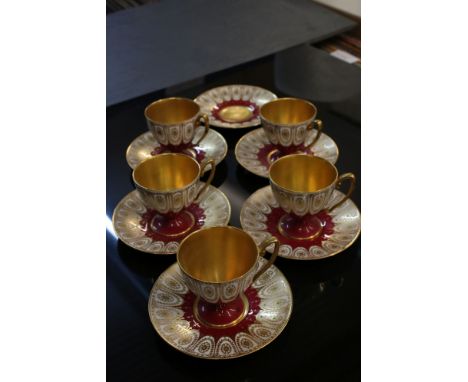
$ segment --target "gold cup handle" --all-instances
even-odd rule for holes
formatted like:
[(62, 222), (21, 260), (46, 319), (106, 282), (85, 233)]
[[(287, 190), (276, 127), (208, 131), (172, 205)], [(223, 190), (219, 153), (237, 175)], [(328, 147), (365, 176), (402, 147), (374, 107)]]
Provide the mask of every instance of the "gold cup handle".
[(307, 130), (311, 130), (315, 127), (317, 130), (317, 132), (316, 136), (312, 142), (304, 148), (309, 148), (313, 146), (319, 139), (321, 135), (323, 127), (323, 124), (321, 120), (320, 119), (316, 119), (310, 123), (307, 127)]
[(336, 208), (340, 206), (350, 197), (353, 192), (355, 188), (356, 180), (355, 175), (351, 173), (347, 173), (340, 175), (336, 184), (335, 188), (339, 188), (344, 180), (349, 179), (350, 183), (349, 189), (348, 190), (344, 198), (328, 209), (328, 213), (332, 211)]
[(200, 167), (200, 178), (202, 175), (207, 165), (210, 164), (211, 166), (210, 174), (208, 179), (205, 183), (205, 184), (199, 191), (195, 199), (197, 201), (200, 196), (207, 188), (211, 183), (215, 174), (216, 165), (214, 159), (208, 159), (202, 163)]
[(264, 240), (261, 244), (259, 248), (259, 253), (260, 257), (264, 257), (267, 247), (271, 245), (271, 244), (275, 244), (273, 253), (268, 261), (255, 275), (253, 279), (253, 282), (255, 282), (274, 262), (278, 254), (279, 250), (279, 242), (275, 237), (271, 237), (268, 239)]
[(205, 131), (197, 142), (194, 142), (195, 145), (197, 145), (204, 139), (207, 134), (209, 130), (209, 118), (207, 114), (200, 114), (195, 121), (194, 129), (196, 130), (201, 124), (201, 120), (203, 120), (204, 123), (204, 127)]

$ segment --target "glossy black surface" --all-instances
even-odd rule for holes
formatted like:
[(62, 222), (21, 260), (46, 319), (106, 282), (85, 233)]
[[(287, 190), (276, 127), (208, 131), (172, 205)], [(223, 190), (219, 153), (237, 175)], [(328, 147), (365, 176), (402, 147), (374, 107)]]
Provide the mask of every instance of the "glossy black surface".
[[(277, 258), (276, 265), (286, 276), (292, 287), (294, 303), (291, 319), (284, 331), (275, 341), (257, 353), (238, 359), (222, 361), (210, 361), (193, 358), (178, 352), (165, 343), (154, 330), (148, 317), (147, 302), (150, 289), (158, 275), (175, 261), (175, 256), (160, 256), (144, 254), (128, 247), (113, 236), (112, 229), (107, 229), (107, 375), (109, 381), (343, 381), (360, 381), (360, 238), (353, 246), (337, 256), (325, 260), (304, 262)], [(107, 203), (106, 212), (109, 224), (113, 210), (119, 200), (132, 190), (131, 171), (126, 162), (125, 151), (131, 140), (147, 130), (143, 113), (144, 107), (151, 101), (165, 96), (162, 91), (112, 107), (107, 109)], [(234, 147), (240, 137), (252, 129), (229, 130), (218, 128), (229, 144), (228, 156), (218, 167), (213, 184), (221, 189), (228, 197), (232, 205), (231, 225), (240, 226), (239, 215), (242, 204), (251, 193), (268, 184), (268, 180), (256, 176), (243, 169), (235, 160)], [(357, 187), (352, 198), (360, 208), (360, 127), (329, 111), (333, 105), (318, 104), (318, 117), (324, 121), (324, 131), (334, 139), (341, 152), (336, 166), (340, 172), (354, 172), (358, 178)], [(244, 83), (266, 87), (282, 97), (274, 85), (273, 59), (270, 57), (244, 66), (208, 77), (205, 84), (176, 94), (193, 98), (202, 91), (221, 84)]]

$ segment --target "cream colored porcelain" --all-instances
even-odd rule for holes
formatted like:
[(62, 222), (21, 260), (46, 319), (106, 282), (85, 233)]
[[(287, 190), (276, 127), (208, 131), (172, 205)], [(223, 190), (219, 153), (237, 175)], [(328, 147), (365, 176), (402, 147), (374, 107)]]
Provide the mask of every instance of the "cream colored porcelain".
[(349, 173), (338, 175), (338, 171), (334, 165), (322, 158), (301, 154), (293, 154), (281, 158), (272, 164), (269, 171), (269, 178), (271, 187), (273, 194), (281, 207), (286, 212), (301, 217), (307, 214), (313, 215), (323, 210), (328, 204), (334, 190), (345, 180), (350, 180), (350, 187), (344, 199), (329, 208), (331, 210), (337, 207), (350, 197), (355, 187), (355, 178), (353, 174)]
[[(271, 154), (278, 151), (277, 147), (271, 144), (267, 137), (263, 128), (258, 128), (247, 133), (240, 139), (235, 148), (235, 153), (236, 159), (246, 170), (259, 176), (267, 178), (269, 167), (273, 161), (269, 160)], [(321, 157), (327, 160), (333, 164), (337, 161), (339, 155), (339, 151), (335, 142), (327, 135), (322, 133), (316, 144), (311, 148), (307, 148), (298, 152)], [(314, 129), (310, 136), (305, 142), (306, 148), (315, 138), (317, 133)], [(272, 146), (269, 152), (265, 153), (265, 147)]]
[[(229, 85), (213, 88), (201, 94), (195, 98), (195, 102), (199, 104), (202, 112), (208, 115), (212, 126), (235, 129), (240, 128), (246, 128), (259, 125), (260, 121), (258, 114), (259, 108), (267, 102), (277, 98), (276, 95), (268, 90), (256, 86), (240, 85)], [(231, 111), (228, 115), (232, 119), (226, 120), (217, 116), (219, 114), (223, 115), (223, 111)], [(241, 120), (246, 117), (247, 120)]]
[[(204, 132), (199, 129), (192, 141), (193, 147), (189, 147), (183, 150), (182, 153), (196, 158), (199, 150), (204, 152), (205, 157), (214, 159), (217, 166), (225, 157), (228, 149), (227, 142), (221, 134), (210, 128), (204, 139), (197, 144), (196, 143)], [(153, 156), (152, 152), (161, 148), (160, 143), (156, 140), (151, 132), (147, 132), (134, 139), (127, 149), (126, 154), (127, 164), (133, 169), (144, 160)], [(212, 167), (208, 165), (204, 170), (208, 170)]]
[[(143, 216), (148, 211), (135, 189), (127, 195), (119, 202), (114, 211), (112, 219), (114, 229), (117, 236), (127, 245), (137, 250), (148, 253), (161, 255), (172, 254), (176, 253), (183, 236), (174, 238), (160, 238), (156, 240), (149, 236), (146, 228), (141, 223)], [(201, 227), (218, 226), (227, 225), (229, 221), (231, 212), (230, 204), (225, 194), (217, 188), (209, 185), (205, 192), (202, 193), (197, 204), (204, 216)], [(197, 186), (200, 188), (205, 184), (201, 183)]]
[[(147, 106), (144, 112), (147, 122), (148, 128), (158, 142), (162, 145), (169, 145), (176, 146), (191, 143), (198, 129), (203, 128), (204, 132), (196, 143), (202, 140), (207, 133), (209, 128), (209, 120), (207, 115), (201, 113), (199, 105), (192, 100), (184, 98), (174, 97), (157, 100)], [(205, 123), (201, 127), (201, 121)]]
[[(203, 324), (195, 320), (191, 305), (186, 304), (189, 291), (178, 265), (175, 263), (162, 273), (155, 283), (150, 293), (148, 304), (149, 315), (153, 326), (157, 332), (165, 342), (174, 348), (192, 357), (207, 359), (230, 359), (249, 355), (261, 349), (271, 343), (283, 330), (290, 319), (293, 303), (293, 298), (290, 286), (286, 278), (277, 267), (273, 265), (253, 283), (251, 288), (253, 296), (258, 296), (258, 314), (249, 309), (250, 324), (242, 323), (227, 330), (217, 330), (220, 335), (215, 337), (204, 330)], [(265, 264), (266, 260), (260, 259), (261, 265)], [(191, 318), (187, 319), (187, 313)]]
[[(211, 159), (206, 161), (201, 165), (194, 159), (186, 155), (177, 153), (166, 153), (156, 155), (141, 162), (134, 170), (132, 175), (134, 183), (141, 199), (146, 206), (157, 211), (162, 214), (173, 213), (177, 213), (191, 205), (195, 200), (211, 182), (214, 176), (215, 168), (214, 161)], [(199, 181), (204, 169), (209, 164), (212, 166), (210, 175), (204, 188), (198, 189)]]
[[(304, 240), (296, 243), (292, 243), (284, 237), (275, 233), (276, 237), (280, 242), (279, 256), (290, 259), (299, 260), (317, 260), (333, 256), (343, 251), (349, 247), (355, 242), (359, 235), (361, 218), (359, 210), (352, 200), (348, 199), (341, 205), (329, 213), (333, 226), (332, 233), (325, 235), (321, 242)], [(271, 187), (267, 186), (258, 190), (247, 199), (241, 209), (240, 220), (242, 228), (252, 236), (257, 244), (273, 236), (270, 228), (268, 222), (275, 210), (278, 210), (280, 207), (272, 192)], [(326, 207), (331, 206), (343, 199), (344, 194), (339, 191), (334, 190), (330, 199)], [(272, 247), (266, 249), (271, 252)]]
[(309, 145), (314, 146), (320, 137), (323, 125), (321, 120), (316, 119), (317, 109), (315, 105), (305, 100), (294, 98), (278, 98), (263, 105), (260, 109), (260, 117), (263, 128), (270, 142), (276, 145), (286, 147), (303, 145), (312, 136), (314, 126), (318, 132)]
[(234, 300), (250, 286), (255, 279), (261, 276), (275, 261), (277, 254), (277, 249), (265, 266), (259, 269), (259, 259), (264, 256), (266, 247), (273, 244), (278, 248), (278, 243), (276, 239), (272, 238), (260, 244), (258, 248), (251, 236), (239, 228), (228, 226), (222, 227), (211, 227), (194, 232), (185, 238), (180, 244), (177, 254), (177, 261), (186, 284), (193, 293), (209, 303), (227, 303)]

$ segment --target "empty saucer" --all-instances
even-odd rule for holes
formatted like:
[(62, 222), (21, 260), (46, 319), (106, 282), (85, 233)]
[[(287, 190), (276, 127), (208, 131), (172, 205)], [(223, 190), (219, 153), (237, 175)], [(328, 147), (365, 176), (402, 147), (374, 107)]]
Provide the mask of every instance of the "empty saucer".
[(275, 94), (265, 89), (256, 86), (244, 85), (228, 85), (211, 89), (199, 95), (194, 101), (200, 105), (202, 113), (208, 114), (210, 121), (210, 125), (227, 128), (244, 128), (260, 125), (259, 110), (262, 105), (277, 98)]

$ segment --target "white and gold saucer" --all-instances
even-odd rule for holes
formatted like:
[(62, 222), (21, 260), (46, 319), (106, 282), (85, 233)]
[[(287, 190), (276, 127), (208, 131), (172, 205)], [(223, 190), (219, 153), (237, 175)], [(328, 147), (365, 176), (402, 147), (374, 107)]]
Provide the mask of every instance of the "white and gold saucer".
[[(192, 223), (188, 229), (181, 234), (173, 235), (164, 234), (158, 231), (152, 221), (159, 215), (153, 210), (147, 209), (138, 195), (136, 190), (129, 193), (119, 202), (114, 211), (112, 219), (114, 229), (117, 235), (124, 243), (133, 248), (140, 251), (153, 254), (161, 254), (163, 255), (176, 253), (180, 242), (189, 234), (201, 228), (212, 226), (223, 226), (228, 224), (230, 218), (231, 210), (230, 204), (225, 194), (217, 188), (210, 185), (200, 196), (198, 201), (181, 211), (191, 218)], [(200, 181), (200, 188), (205, 184)]]
[(209, 115), (210, 125), (219, 127), (235, 129), (240, 128), (246, 128), (259, 125), (260, 123), (259, 110), (262, 105), (277, 98), (275, 94), (267, 90), (260, 87), (248, 85), (228, 85), (211, 89), (201, 94), (194, 100), (200, 107), (202, 113)]
[[(126, 154), (127, 163), (133, 170), (142, 161), (154, 155), (167, 152), (178, 152), (183, 153), (192, 157), (200, 163), (206, 158), (210, 158), (214, 159), (217, 166), (225, 157), (228, 149), (227, 142), (221, 134), (209, 128), (207, 135), (196, 145), (192, 144), (175, 148), (161, 146), (156, 140), (151, 132), (144, 133), (134, 139), (127, 149)], [(196, 134), (192, 142), (197, 142), (200, 134)], [(208, 165), (205, 170), (209, 170), (212, 166)]]
[[(301, 260), (315, 260), (330, 257), (343, 251), (352, 245), (360, 234), (360, 214), (359, 210), (353, 201), (348, 199), (343, 204), (329, 212), (325, 209), (314, 216), (320, 219), (322, 226), (320, 234), (309, 239), (299, 239), (286, 236), (281, 230), (280, 221), (285, 214), (274, 197), (270, 185), (256, 191), (246, 200), (241, 210), (240, 219), (242, 228), (252, 236), (258, 245), (265, 240), (273, 236), (277, 238), (280, 243), (279, 256), (290, 259)], [(345, 196), (339, 190), (334, 190), (331, 199), (326, 207), (332, 206)], [(267, 248), (270, 253), (273, 247)]]
[[(263, 128), (258, 128), (246, 134), (240, 139), (235, 148), (235, 156), (240, 165), (250, 172), (262, 177), (268, 178), (268, 171), (270, 166), (274, 161), (282, 156), (277, 146), (271, 143), (264, 132)], [(305, 147), (315, 139), (317, 132), (315, 129), (306, 142), (304, 148), (298, 148), (298, 151), (285, 153), (287, 154), (300, 153), (317, 156), (327, 160), (333, 164), (337, 161), (339, 155), (339, 151), (335, 142), (327, 135), (322, 132), (318, 141), (310, 148)]]
[[(237, 325), (224, 328), (216, 328), (206, 325), (199, 321), (194, 313), (195, 296), (188, 288), (184, 281), (178, 264), (176, 262), (159, 276), (150, 293), (148, 305), (149, 315), (154, 328), (164, 341), (176, 349), (190, 356), (207, 359), (227, 359), (236, 358), (256, 352), (269, 344), (282, 332), (289, 320), (292, 310), (293, 300), (290, 286), (286, 278), (278, 268), (273, 265), (254, 282), (244, 293), (249, 305), (247, 314)], [(263, 263), (267, 262), (263, 258), (259, 260)]]

